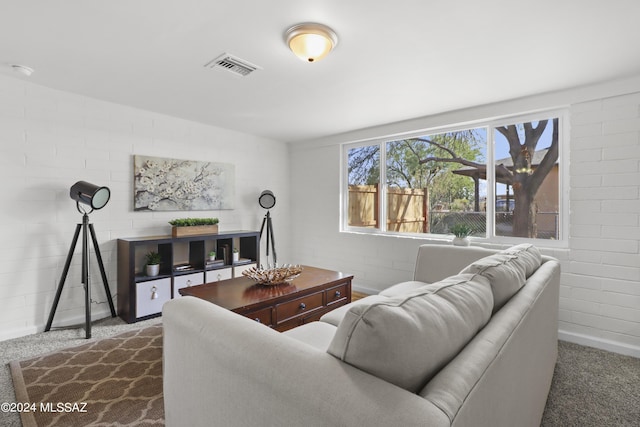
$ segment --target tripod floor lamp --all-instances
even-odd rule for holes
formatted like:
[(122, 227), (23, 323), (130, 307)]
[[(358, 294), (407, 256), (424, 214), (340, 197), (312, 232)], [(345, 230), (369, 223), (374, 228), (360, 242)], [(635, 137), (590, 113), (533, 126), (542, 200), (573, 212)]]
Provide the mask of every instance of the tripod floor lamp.
[[(89, 213), (102, 208), (106, 205), (110, 197), (110, 190), (106, 187), (100, 187), (84, 181), (79, 181), (70, 188), (70, 198), (75, 200), (77, 209), (83, 216), (82, 223), (77, 225), (70, 249), (66, 260), (45, 330), (45, 332), (50, 330), (70, 266), (80, 233), (82, 229), (82, 281), (85, 292), (85, 323), (86, 339), (91, 338), (91, 295), (89, 265), (89, 232), (91, 237), (97, 260), (112, 316), (116, 318), (116, 313), (109, 288), (103, 263), (93, 225), (89, 223)], [(86, 210), (83, 205), (89, 206), (90, 210)]]
[(258, 200), (261, 207), (268, 210), (263, 220), (260, 232), (260, 239), (262, 239), (262, 235), (266, 225), (266, 255), (268, 261), (269, 253), (269, 246), (271, 243), (271, 247), (273, 254), (274, 266), (277, 266), (277, 257), (275, 249), (275, 244), (273, 234), (273, 228), (269, 209), (273, 208), (276, 202), (276, 198), (271, 190), (266, 190), (261, 193)]

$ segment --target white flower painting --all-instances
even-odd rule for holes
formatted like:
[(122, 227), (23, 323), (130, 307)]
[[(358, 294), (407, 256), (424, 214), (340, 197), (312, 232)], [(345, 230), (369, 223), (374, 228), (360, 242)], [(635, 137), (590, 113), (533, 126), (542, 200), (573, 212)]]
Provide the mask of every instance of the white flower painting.
[(164, 158), (134, 155), (134, 211), (172, 211), (233, 209), (235, 197), (235, 166), (230, 164)]

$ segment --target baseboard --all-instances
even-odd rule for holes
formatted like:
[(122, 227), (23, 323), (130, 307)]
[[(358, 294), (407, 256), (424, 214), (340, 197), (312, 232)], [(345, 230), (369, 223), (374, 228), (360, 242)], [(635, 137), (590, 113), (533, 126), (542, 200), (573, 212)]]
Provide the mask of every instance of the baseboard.
[[(33, 325), (0, 332), (0, 341), (4, 341), (38, 333), (44, 331), (46, 325), (42, 324), (43, 325)], [(51, 329), (54, 330), (57, 328), (65, 328), (75, 326), (79, 328), (84, 328), (85, 324), (85, 315), (79, 315), (73, 317), (58, 319), (55, 318)], [(94, 311), (91, 313), (92, 323), (96, 321), (107, 317), (111, 317), (111, 313), (107, 308), (103, 311)]]
[(585, 346), (597, 348), (603, 350), (633, 357), (640, 358), (640, 347), (595, 337), (571, 332), (560, 330), (558, 332), (558, 336), (560, 340), (569, 342)]
[(381, 291), (374, 289), (368, 288), (357, 285), (352, 285), (352, 291), (358, 292), (361, 293), (368, 295), (374, 295), (379, 293)]
[(29, 326), (0, 332), (0, 341), (4, 341), (29, 335), (35, 334), (43, 330), (44, 327), (40, 328), (37, 326)]

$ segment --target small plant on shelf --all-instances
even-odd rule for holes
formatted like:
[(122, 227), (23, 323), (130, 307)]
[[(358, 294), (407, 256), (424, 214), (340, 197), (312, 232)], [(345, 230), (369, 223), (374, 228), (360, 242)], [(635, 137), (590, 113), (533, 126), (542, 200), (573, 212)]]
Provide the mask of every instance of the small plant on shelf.
[(159, 268), (161, 261), (161, 257), (159, 253), (155, 251), (150, 251), (145, 255), (146, 261), (146, 274), (149, 276), (157, 276), (159, 273)]
[(161, 261), (161, 257), (159, 253), (154, 251), (151, 251), (146, 254), (146, 261), (147, 265), (159, 265)]
[(215, 225), (219, 223), (218, 218), (179, 218), (181, 219), (176, 219), (169, 221), (169, 224), (176, 227), (198, 226), (207, 225)]
[(172, 226), (172, 237), (180, 237), (197, 235), (216, 234), (218, 233), (218, 224), (219, 222), (218, 218), (182, 218), (169, 221)]
[(208, 255), (209, 255), (209, 259), (210, 261), (214, 261), (216, 257), (216, 252), (214, 251), (210, 251)]

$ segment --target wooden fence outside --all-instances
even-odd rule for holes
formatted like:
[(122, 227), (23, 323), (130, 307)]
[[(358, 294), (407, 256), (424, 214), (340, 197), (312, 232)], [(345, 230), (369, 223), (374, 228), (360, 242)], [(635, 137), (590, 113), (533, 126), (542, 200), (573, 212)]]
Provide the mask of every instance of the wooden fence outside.
[[(406, 189), (390, 188), (387, 193), (387, 230), (396, 232), (417, 233), (429, 233), (429, 224), (426, 206), (425, 191), (421, 189)], [(348, 225), (359, 227), (379, 227), (378, 208), (379, 200), (378, 185), (369, 185), (359, 186), (351, 185), (349, 188)]]
[[(472, 226), (477, 236), (484, 236), (486, 232), (486, 212), (465, 212), (431, 211), (427, 208), (428, 200), (428, 193), (422, 189), (406, 189), (390, 188), (387, 194), (387, 230), (396, 232), (409, 233), (423, 233), (448, 234), (451, 226), (456, 223), (463, 222)], [(377, 185), (358, 186), (353, 185), (349, 187), (348, 210), (348, 226), (379, 228), (378, 208), (380, 199)], [(559, 239), (558, 212), (537, 212), (537, 234), (538, 238)], [(511, 236), (512, 232), (513, 212), (496, 212), (496, 235)]]

